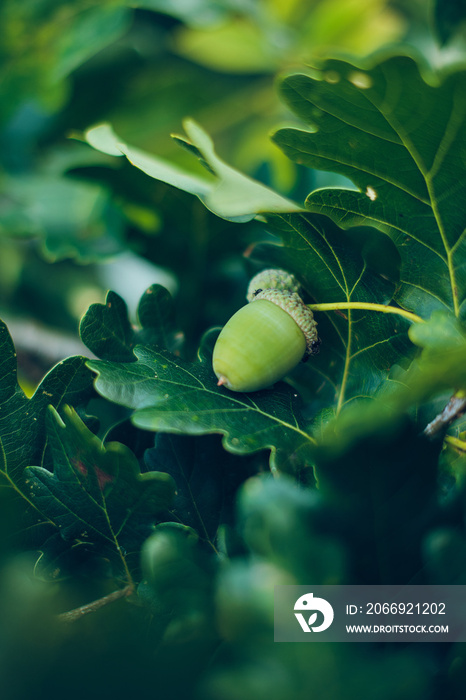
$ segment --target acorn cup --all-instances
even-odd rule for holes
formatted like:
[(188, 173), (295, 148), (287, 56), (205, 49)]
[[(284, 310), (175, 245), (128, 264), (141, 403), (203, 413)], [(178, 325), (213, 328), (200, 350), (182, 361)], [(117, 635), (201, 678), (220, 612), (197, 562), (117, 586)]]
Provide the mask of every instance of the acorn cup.
[(283, 378), (301, 362), (307, 360), (310, 354), (317, 354), (320, 343), (317, 333), (317, 326), (311, 310), (306, 306), (297, 292), (299, 284), (295, 278), (287, 272), (279, 270), (267, 270), (255, 276), (249, 285), (247, 297), (250, 303), (234, 314), (221, 331), (214, 348), (213, 357), (213, 368), (218, 380), (218, 384), (236, 392), (252, 392), (267, 388)]

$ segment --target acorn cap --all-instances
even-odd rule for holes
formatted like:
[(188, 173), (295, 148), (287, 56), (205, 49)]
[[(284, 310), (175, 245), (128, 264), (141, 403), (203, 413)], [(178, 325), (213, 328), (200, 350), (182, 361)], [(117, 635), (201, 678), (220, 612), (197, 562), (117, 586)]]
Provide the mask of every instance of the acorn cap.
[(248, 285), (247, 300), (250, 302), (255, 298), (257, 294), (264, 290), (271, 289), (292, 292), (297, 294), (300, 290), (300, 285), (295, 276), (285, 270), (277, 269), (267, 269), (260, 272), (253, 277)]
[(312, 312), (306, 305), (298, 294), (293, 292), (269, 288), (261, 291), (254, 295), (250, 303), (262, 299), (272, 302), (288, 313), (302, 331), (306, 341), (306, 351), (305, 356), (316, 353), (320, 342), (317, 332), (317, 325)]

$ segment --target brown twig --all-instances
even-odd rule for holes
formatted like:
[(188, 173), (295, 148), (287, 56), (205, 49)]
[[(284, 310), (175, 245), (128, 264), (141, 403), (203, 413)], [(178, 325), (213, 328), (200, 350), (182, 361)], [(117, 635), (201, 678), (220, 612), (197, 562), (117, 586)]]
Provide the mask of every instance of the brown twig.
[(125, 588), (117, 590), (101, 598), (78, 608), (59, 614), (58, 617), (59, 621), (66, 623), (72, 623), (84, 616), (90, 613), (94, 612), (107, 605), (115, 601), (128, 596), (132, 594), (135, 589), (131, 586), (126, 586)]
[(465, 397), (462, 392), (452, 396), (448, 403), (440, 414), (435, 417), (426, 427), (423, 434), (430, 438), (436, 437), (440, 433), (444, 433), (451, 423), (465, 413), (466, 409), (466, 395)]

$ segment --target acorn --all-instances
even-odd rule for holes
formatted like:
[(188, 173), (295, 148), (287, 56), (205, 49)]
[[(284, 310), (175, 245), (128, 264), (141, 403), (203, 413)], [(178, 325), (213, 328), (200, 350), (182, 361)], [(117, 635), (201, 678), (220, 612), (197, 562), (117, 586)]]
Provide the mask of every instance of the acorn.
[[(234, 314), (221, 331), (214, 348), (213, 357), (213, 368), (218, 380), (218, 385), (237, 392), (251, 392), (267, 388), (287, 375), (300, 362), (317, 353), (320, 343), (317, 333), (317, 326), (312, 313), (296, 292), (280, 288), (280, 282), (276, 283), (274, 288), (262, 289), (258, 285), (263, 283), (264, 279), (257, 281), (255, 277), (248, 289), (249, 303)], [(268, 273), (278, 271), (264, 271)]]

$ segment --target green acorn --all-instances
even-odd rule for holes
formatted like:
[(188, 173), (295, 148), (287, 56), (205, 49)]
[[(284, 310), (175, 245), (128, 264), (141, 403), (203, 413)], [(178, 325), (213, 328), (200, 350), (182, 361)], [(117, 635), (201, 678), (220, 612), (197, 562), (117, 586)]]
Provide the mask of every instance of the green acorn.
[(218, 380), (218, 384), (237, 392), (250, 392), (267, 388), (287, 375), (300, 361), (317, 352), (320, 344), (317, 334), (317, 325), (310, 310), (304, 303), (297, 293), (276, 288), (262, 289), (254, 282), (253, 291), (248, 290), (248, 295), (251, 299), (250, 303), (236, 312), (223, 328), (217, 340), (213, 354), (213, 368)]

